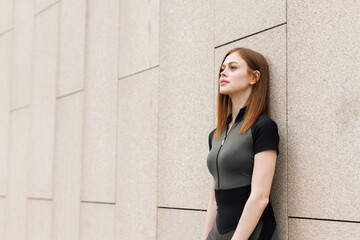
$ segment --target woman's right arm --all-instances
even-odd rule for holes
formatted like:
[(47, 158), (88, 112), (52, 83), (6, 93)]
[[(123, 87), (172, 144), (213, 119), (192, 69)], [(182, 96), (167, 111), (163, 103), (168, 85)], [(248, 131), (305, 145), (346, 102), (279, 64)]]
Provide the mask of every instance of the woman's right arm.
[(210, 232), (215, 222), (216, 217), (217, 213), (217, 206), (215, 196), (215, 190), (214, 192), (215, 186), (215, 182), (213, 178), (212, 179), (212, 185), (210, 193), (210, 196), (207, 209), (207, 213), (206, 218), (202, 240), (206, 240), (206, 239)]

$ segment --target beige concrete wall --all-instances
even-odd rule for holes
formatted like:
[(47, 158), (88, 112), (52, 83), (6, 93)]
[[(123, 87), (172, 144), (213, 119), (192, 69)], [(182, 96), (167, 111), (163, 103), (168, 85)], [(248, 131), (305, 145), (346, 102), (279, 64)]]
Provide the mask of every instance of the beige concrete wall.
[(211, 176), (206, 167), (208, 147), (207, 136), (216, 124), (217, 69), (225, 52), (235, 47), (244, 46), (260, 52), (268, 59), (271, 73), (270, 100), (272, 116), (279, 126), (280, 148), (271, 196), (281, 239), (360, 239), (360, 192), (359, 171), (360, 119), (358, 107), (360, 100), (360, 4), (355, 1), (303, 1), (299, 0), (263, 1), (185, 1), (173, 0), (137, 1), (115, 0), (0, 0), (0, 240), (41, 240), (156, 239), (160, 240), (201, 239), (210, 191)]

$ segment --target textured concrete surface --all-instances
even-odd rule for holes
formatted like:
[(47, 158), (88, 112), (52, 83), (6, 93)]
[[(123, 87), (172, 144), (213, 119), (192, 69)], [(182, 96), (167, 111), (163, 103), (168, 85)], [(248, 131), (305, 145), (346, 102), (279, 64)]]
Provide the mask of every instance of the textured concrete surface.
[(13, 23), (13, 11), (14, 1), (10, 0), (1, 0), (0, 3), (0, 34), (1, 34), (12, 29)]
[(14, 23), (13, 30), (12, 63), (11, 92), (11, 110), (31, 105), (33, 79), (34, 43), (34, 27), (35, 22), (33, 2), (26, 0), (15, 0), (14, 3)]
[(10, 131), (9, 136), (10, 146), (9, 153), (8, 180), (5, 212), (1, 212), (5, 217), (5, 239), (8, 240), (14, 239), (19, 240), (26, 240), (27, 210), (27, 194), (28, 188), (27, 188), (29, 161), (28, 161), (30, 153), (30, 141), (31, 115), (30, 108), (24, 108), (10, 113), (10, 121), (11, 123), (9, 131)]
[(168, 209), (158, 208), (158, 225), (157, 229), (158, 233), (158, 240), (165, 240), (170, 239), (174, 240), (191, 239), (201, 239), (203, 231), (205, 219), (206, 219), (206, 212), (202, 211), (194, 211), (174, 209)]
[(118, 87), (118, 138), (117, 165), (116, 206), (117, 236), (122, 239), (156, 239), (157, 195), (157, 145), (158, 139), (157, 135), (158, 129), (157, 121), (158, 111), (158, 68), (152, 68), (151, 70), (139, 73), (119, 80)]
[(270, 101), (271, 117), (279, 124), (280, 150), (270, 197), (279, 229), (279, 239), (357, 239), (359, 232), (360, 190), (358, 168), (360, 124), (358, 106), (360, 99), (359, 69), (360, 23), (360, 4), (350, 0), (317, 2), (296, 0), (268, 1), (169, 1), (83, 0), (76, 1), (66, 0), (0, 0), (0, 240), (45, 239), (57, 240), (140, 239), (200, 239), (206, 219), (206, 211), (211, 189), (211, 176), (206, 165), (208, 150), (208, 134), (216, 125), (217, 76), (220, 62), (227, 51), (235, 47), (244, 46), (264, 54), (270, 66)]
[(6, 212), (6, 198), (2, 196), (0, 198), (0, 213), (3, 213), (1, 214), (0, 215), (0, 237), (1, 239), (5, 239), (5, 230), (6, 217), (4, 213)]
[(75, 240), (79, 239), (80, 198), (81, 192), (82, 144), (83, 116), (83, 91), (57, 100), (55, 140), (54, 171), (54, 179), (53, 210), (52, 219), (53, 223), (52, 230), (52, 240), (60, 240), (64, 239), (71, 240)]
[(57, 90), (57, 96), (61, 96), (78, 91), (83, 90), (84, 82), (85, 52), (86, 22), (86, 0), (80, 0), (76, 1), (70, 0), (62, 0), (60, 6), (60, 13), (59, 39), (58, 78), (56, 90)]
[(46, 240), (51, 239), (51, 232), (52, 220), (51, 222), (52, 214), (52, 201), (46, 200), (32, 199), (28, 199), (27, 208), (27, 240)]
[(82, 202), (81, 205), (80, 230), (80, 240), (95, 240), (102, 239), (111, 240), (115, 240), (115, 205), (106, 203), (94, 203)]
[(82, 183), (82, 195), (81, 199), (85, 201), (108, 202), (115, 203), (115, 175), (116, 157), (117, 89), (118, 23), (118, 18), (119, 6), (117, 0), (99, 1), (93, 0), (88, 2), (86, 57), (87, 55), (86, 68), (84, 102), (84, 139), (83, 160)]
[(261, 31), (265, 30), (286, 22), (286, 0), (271, 0), (265, 1), (261, 0), (251, 1), (239, 1), (235, 2), (230, 0), (225, 0), (221, 1), (214, 1), (215, 5), (214, 15), (215, 33), (215, 46), (217, 47), (253, 34), (261, 35)]
[(306, 239), (318, 239), (320, 240), (337, 239), (355, 240), (359, 239), (360, 233), (360, 224), (358, 223), (346, 222), (328, 221), (305, 219), (301, 219), (289, 218), (289, 240)]
[(301, 1), (290, 1), (288, 12), (288, 102), (289, 176), (288, 180), (289, 186), (288, 203), (290, 216), (340, 220), (348, 220), (359, 221), (360, 185), (359, 178), (360, 160), (359, 162), (360, 149), (356, 146), (360, 146), (360, 117), (358, 105), (360, 101), (359, 67), (360, 53), (360, 24), (357, 20), (360, 15), (360, 7), (351, 7), (347, 4), (332, 1), (319, 5)]
[(119, 31), (119, 78), (122, 78), (150, 68), (159, 65), (159, 18), (160, 20), (159, 8), (160, 0), (154, 0), (150, 1), (146, 0), (136, 1), (120, 0), (120, 12), (119, 16), (120, 20)]
[(48, 8), (49, 8), (54, 4), (59, 3), (59, 1), (57, 0), (32, 0), (33, 4), (35, 5), (33, 6), (36, 14), (38, 14), (43, 11), (44, 11)]
[(7, 180), (8, 168), (7, 170), (8, 162), (9, 134), (9, 127), (10, 123), (9, 119), (10, 115), (9, 109), (10, 105), (10, 96), (11, 74), (11, 61), (8, 60), (11, 59), (12, 41), (12, 37), (13, 33), (12, 31), (3, 35), (0, 39), (0, 103), (0, 154), (0, 196), (5, 196), (7, 191)]
[(56, 90), (57, 55), (58, 33), (58, 3), (50, 8), (47, 11), (43, 12), (35, 17), (35, 31), (34, 39), (35, 43), (34, 54), (34, 71), (32, 89), (31, 116), (31, 155), (29, 160), (31, 163), (29, 166), (28, 197), (52, 199), (52, 185), (53, 157), (55, 118)]
[[(213, 52), (213, 27), (212, 23), (213, 5), (208, 1), (183, 2), (179, 1), (167, 1), (161, 3), (160, 38), (160, 62), (159, 85), (159, 128), (158, 157), (159, 161), (158, 178), (158, 205), (167, 207), (206, 208), (209, 196), (208, 183), (209, 176), (206, 167), (207, 141), (208, 133), (212, 130), (213, 110), (213, 93), (212, 76), (214, 59)], [(190, 7), (194, 11), (189, 11)]]

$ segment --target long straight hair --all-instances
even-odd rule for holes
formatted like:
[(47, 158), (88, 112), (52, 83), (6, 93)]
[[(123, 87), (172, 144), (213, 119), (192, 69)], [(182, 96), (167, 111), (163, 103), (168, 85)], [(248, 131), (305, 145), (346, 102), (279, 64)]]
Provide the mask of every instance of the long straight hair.
[(269, 67), (265, 57), (261, 54), (248, 48), (238, 47), (227, 52), (223, 59), (219, 69), (218, 82), (217, 113), (217, 128), (213, 137), (218, 140), (226, 126), (226, 121), (232, 110), (232, 101), (228, 94), (220, 94), (220, 87), (219, 82), (221, 74), (221, 67), (227, 56), (234, 52), (238, 53), (240, 57), (244, 59), (248, 66), (248, 73), (253, 75), (253, 71), (258, 70), (260, 73), (260, 77), (257, 83), (253, 85), (251, 93), (245, 104), (246, 108), (242, 125), (239, 131), (240, 134), (245, 134), (251, 127), (261, 114), (269, 115)]

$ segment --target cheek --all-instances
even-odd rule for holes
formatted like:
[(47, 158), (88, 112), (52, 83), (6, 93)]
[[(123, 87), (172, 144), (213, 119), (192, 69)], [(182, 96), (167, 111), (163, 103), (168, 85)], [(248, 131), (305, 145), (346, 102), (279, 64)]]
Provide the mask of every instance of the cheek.
[(239, 82), (245, 83), (249, 82), (249, 77), (246, 72), (242, 71), (236, 71), (238, 72), (234, 72), (231, 76), (232, 80)]
[(236, 76), (238, 77), (246, 75), (246, 73), (243, 69), (239, 69), (239, 68), (233, 71), (229, 71), (229, 74), (232, 76), (236, 77)]
[(246, 80), (241, 80), (239, 79), (235, 81), (234, 82), (234, 88), (241, 89), (245, 88), (249, 85), (248, 82), (244, 81)]

